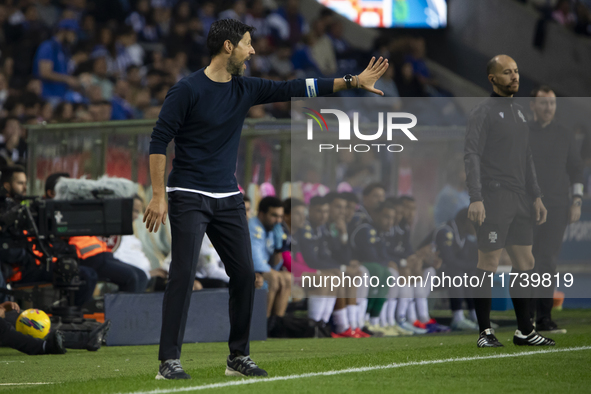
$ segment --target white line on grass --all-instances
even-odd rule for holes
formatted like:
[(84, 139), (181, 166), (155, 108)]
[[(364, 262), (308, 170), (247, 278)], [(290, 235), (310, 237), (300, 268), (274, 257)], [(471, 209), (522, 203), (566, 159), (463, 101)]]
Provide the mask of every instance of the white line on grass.
[(0, 383), (0, 386), (12, 386), (29, 385), (43, 385), (52, 384), (54, 383), (46, 382), (40, 382), (38, 383)]
[(197, 386), (173, 388), (167, 389), (159, 389), (148, 391), (140, 391), (128, 393), (129, 394), (160, 394), (186, 392), (226, 387), (271, 382), (323, 376), (329, 376), (350, 373), (364, 372), (378, 370), (398, 368), (412, 366), (418, 366), (466, 361), (507, 358), (542, 354), (591, 350), (591, 346), (583, 346), (579, 347), (563, 348), (512, 353), (498, 354), (486, 356), (480, 356), (418, 361), (402, 363), (394, 363), (385, 365), (343, 369), (323, 372), (307, 373), (296, 375), (292, 375), (264, 378), (252, 378)]

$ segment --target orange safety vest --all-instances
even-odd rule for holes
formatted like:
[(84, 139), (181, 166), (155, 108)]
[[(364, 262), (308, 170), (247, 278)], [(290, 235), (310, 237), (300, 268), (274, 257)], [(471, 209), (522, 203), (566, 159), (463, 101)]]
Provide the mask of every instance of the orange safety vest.
[[(8, 278), (7, 282), (17, 282), (22, 280), (22, 272), (19, 266), (13, 266), (12, 269), (12, 274), (10, 278)], [(27, 241), (31, 244), (31, 249), (34, 255), (40, 258), (44, 257), (43, 256), (43, 252), (39, 251), (34, 243), (34, 237), (27, 237)], [(37, 266), (41, 265), (41, 261), (38, 259), (34, 259)], [(55, 263), (57, 261), (57, 257), (53, 257), (51, 262)], [(23, 235), (28, 235), (27, 230), (23, 230)]]
[(101, 253), (108, 252), (107, 244), (95, 236), (79, 236), (77, 237), (71, 237), (69, 240), (69, 244), (75, 246), (78, 257), (83, 260)]

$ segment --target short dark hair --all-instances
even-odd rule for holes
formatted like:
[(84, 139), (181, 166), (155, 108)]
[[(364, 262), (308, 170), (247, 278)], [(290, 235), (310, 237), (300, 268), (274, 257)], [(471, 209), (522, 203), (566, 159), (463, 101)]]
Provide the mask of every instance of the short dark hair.
[(407, 195), (402, 195), (404, 196), (400, 196), (399, 199), (402, 203), (407, 202), (405, 201), (414, 202), (415, 200), (415, 198), (411, 196)]
[(207, 47), (211, 57), (218, 55), (221, 51), (226, 40), (229, 40), (236, 47), (248, 31), (251, 35), (255, 30), (255, 28), (233, 19), (222, 19), (224, 20), (219, 20), (213, 23), (210, 28), (207, 39)]
[(24, 167), (20, 165), (13, 165), (11, 166), (5, 167), (1, 169), (0, 184), (0, 185), (4, 185), (4, 183), (8, 183), (12, 182), (13, 176), (16, 173), (25, 173), (26, 175), (26, 171)]
[(378, 207), (376, 211), (377, 213), (381, 212), (386, 209), (389, 209), (396, 210), (396, 207), (391, 203), (387, 201), (383, 201)]
[(266, 213), (268, 212), (270, 208), (278, 208), (283, 207), (281, 200), (275, 197), (271, 196), (267, 196), (260, 200), (258, 207), (258, 212), (261, 213)]
[(315, 196), (311, 198), (309, 204), (310, 207), (318, 205), (323, 205), (328, 203), (328, 202), (325, 197), (319, 196)]
[(345, 199), (348, 202), (359, 203), (359, 199), (355, 193), (351, 192), (344, 192), (340, 194), (344, 200)]
[(362, 194), (364, 196), (366, 196), (372, 193), (374, 189), (380, 188), (384, 190), (385, 190), (385, 188), (383, 184), (379, 182), (373, 182), (368, 185), (363, 189)]
[(45, 183), (45, 192), (46, 196), (49, 190), (55, 190), (55, 187), (60, 177), (70, 178), (70, 174), (65, 172), (61, 172), (59, 173), (54, 173), (48, 176)]
[(554, 92), (554, 90), (550, 87), (547, 85), (541, 85), (537, 87), (530, 92), (530, 97), (534, 98), (537, 97), (538, 93), (541, 92), (547, 93), (552, 92)]
[(335, 191), (332, 191), (327, 194), (324, 197), (327, 203), (331, 203), (336, 199), (343, 199), (344, 201), (344, 198), (341, 193), (339, 193)]
[(394, 207), (399, 206), (403, 204), (403, 201), (400, 199), (394, 196), (390, 196), (392, 197), (387, 197), (385, 201), (386, 202)]
[(286, 215), (290, 215), (293, 208), (296, 208), (300, 206), (305, 206), (304, 202), (303, 201), (296, 198), (288, 198), (283, 201), (284, 214)]
[(6, 127), (6, 126), (10, 120), (15, 120), (19, 122), (20, 125), (20, 122), (18, 118), (14, 116), (6, 116), (8, 117), (2, 118), (0, 120), (0, 133), (3, 132)]

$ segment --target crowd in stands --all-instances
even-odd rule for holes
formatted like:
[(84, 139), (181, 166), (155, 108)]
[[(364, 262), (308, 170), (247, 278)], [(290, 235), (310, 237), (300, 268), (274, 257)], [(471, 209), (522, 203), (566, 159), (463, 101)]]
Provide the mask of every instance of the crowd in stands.
[(518, 0), (524, 3), (529, 3), (539, 10), (542, 15), (545, 19), (553, 21), (578, 34), (586, 36), (591, 36), (591, 1), (587, 0)]
[[(0, 164), (24, 164), (26, 150), (24, 126), (42, 123), (61, 123), (156, 118), (169, 88), (188, 74), (205, 66), (209, 61), (206, 45), (206, 38), (212, 22), (220, 18), (236, 18), (257, 28), (253, 36), (253, 45), (257, 53), (249, 63), (245, 75), (281, 80), (305, 77), (330, 77), (361, 72), (373, 53), (355, 49), (343, 37), (343, 23), (328, 9), (323, 10), (318, 18), (308, 23), (299, 11), (299, 0), (288, 0), (280, 2), (258, 0), (226, 2), (175, 0), (162, 1), (152, 0), (2, 0), (0, 8)], [(425, 40), (417, 37), (404, 37), (393, 40), (381, 38), (376, 41), (373, 54), (389, 57), (393, 65), (376, 86), (389, 97), (416, 97), (448, 95), (439, 89), (424, 61)], [(290, 116), (289, 103), (277, 103), (252, 108), (249, 118), (286, 118)], [(345, 92), (349, 95), (361, 92)]]

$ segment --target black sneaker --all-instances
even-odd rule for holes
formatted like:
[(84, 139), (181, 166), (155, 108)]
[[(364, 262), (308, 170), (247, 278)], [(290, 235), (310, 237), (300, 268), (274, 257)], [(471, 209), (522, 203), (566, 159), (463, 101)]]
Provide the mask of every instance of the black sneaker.
[(536, 331), (543, 331), (553, 333), (565, 333), (568, 331), (565, 329), (560, 329), (555, 322), (550, 319), (545, 319), (535, 325), (535, 326)]
[(92, 331), (91, 331), (89, 335), (89, 339), (85, 348), (89, 351), (97, 351), (105, 342), (108, 332), (110, 328), (111, 324), (110, 320), (108, 320), (98, 326)]
[(503, 347), (503, 344), (498, 341), (494, 334), (494, 330), (490, 328), (489, 328), (480, 333), (480, 334), (479, 338), (477, 342), (477, 346), (480, 348), (489, 347)]
[(64, 345), (64, 340), (62, 331), (57, 330), (56, 331), (50, 332), (45, 339), (45, 354), (65, 354), (67, 351)]
[(170, 359), (161, 363), (159, 367), (159, 371), (156, 377), (156, 380), (170, 380), (187, 379), (191, 379), (190, 375), (187, 374), (183, 369), (181, 365), (180, 360), (176, 359)]
[(242, 377), (249, 376), (268, 376), (267, 372), (257, 366), (255, 362), (251, 360), (249, 356), (235, 356), (234, 358), (230, 355), (227, 360), (227, 367), (225, 371), (225, 376), (238, 376)]
[(522, 334), (520, 330), (516, 330), (513, 339), (513, 343), (518, 346), (555, 346), (555, 341), (549, 338), (547, 338), (539, 334), (534, 330), (527, 336)]

